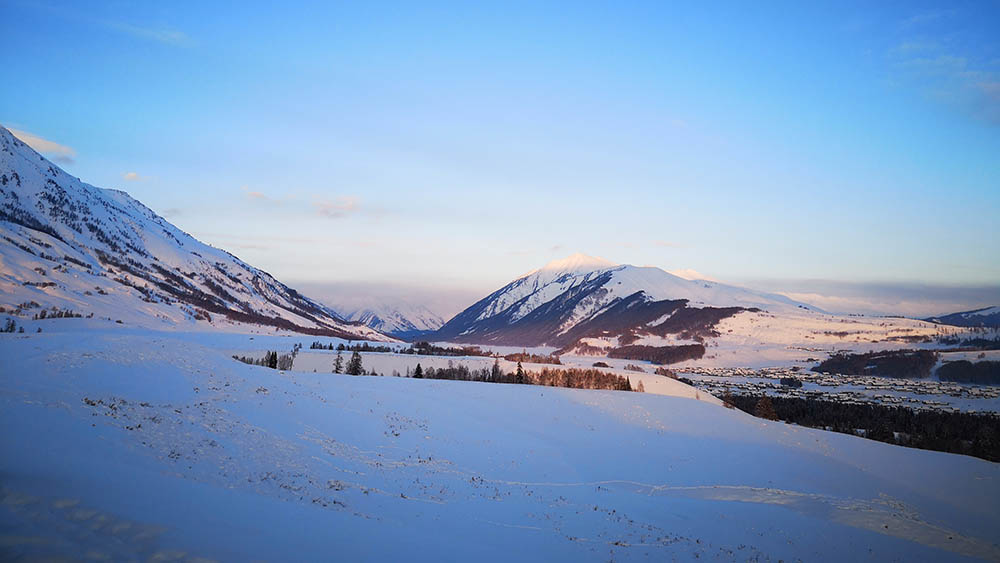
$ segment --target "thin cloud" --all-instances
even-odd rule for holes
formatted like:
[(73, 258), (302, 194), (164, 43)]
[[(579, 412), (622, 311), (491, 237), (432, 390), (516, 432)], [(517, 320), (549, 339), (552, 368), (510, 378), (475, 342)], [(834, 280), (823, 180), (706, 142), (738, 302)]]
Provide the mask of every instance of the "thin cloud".
[(1000, 125), (1000, 67), (995, 60), (987, 60), (981, 54), (996, 50), (996, 43), (972, 45), (948, 39), (956, 34), (949, 32), (949, 18), (954, 11), (938, 11), (918, 14), (901, 22), (901, 28), (907, 31), (907, 35), (887, 51), (894, 81), (918, 89), (929, 98), (961, 110), (973, 117), (994, 125)]
[(344, 196), (331, 200), (314, 200), (313, 206), (321, 216), (333, 219), (343, 218), (358, 211), (360, 204), (358, 198), (351, 196)]
[(916, 14), (905, 19), (899, 24), (903, 28), (910, 28), (923, 26), (927, 24), (945, 19), (955, 14), (955, 10), (933, 10)]
[(144, 181), (148, 179), (147, 177), (143, 176), (136, 172), (127, 172), (122, 175), (123, 180), (132, 182), (139, 181)]
[(103, 20), (99, 22), (102, 26), (140, 39), (149, 40), (172, 46), (181, 47), (188, 47), (194, 44), (189, 36), (181, 31), (169, 29), (162, 29), (139, 26), (121, 22)]
[(682, 269), (668, 270), (669, 273), (681, 278), (694, 281), (701, 280), (719, 282), (719, 280), (707, 275), (701, 273), (693, 269), (686, 268)]
[(937, 285), (920, 284), (830, 281), (826, 280), (759, 280), (748, 282), (753, 287), (782, 294), (796, 300), (811, 304), (833, 313), (857, 313), (881, 315), (890, 314), (917, 317), (926, 317), (946, 314), (1000, 304), (1000, 285), (987, 286)]
[(60, 163), (71, 164), (75, 163), (76, 151), (72, 148), (68, 146), (60, 144), (31, 133), (12, 128), (7, 129), (17, 138), (38, 152), (50, 157), (52, 160)]
[(247, 186), (245, 185), (240, 187), (240, 188), (248, 199), (280, 205), (283, 202), (279, 199), (271, 197), (260, 191), (252, 190)]
[(163, 27), (153, 27), (145, 25), (138, 25), (118, 20), (96, 18), (83, 11), (72, 9), (67, 6), (56, 6), (41, 4), (33, 6), (53, 16), (75, 21), (102, 28), (139, 39), (176, 47), (189, 47), (194, 45), (193, 39), (184, 32), (179, 30)]

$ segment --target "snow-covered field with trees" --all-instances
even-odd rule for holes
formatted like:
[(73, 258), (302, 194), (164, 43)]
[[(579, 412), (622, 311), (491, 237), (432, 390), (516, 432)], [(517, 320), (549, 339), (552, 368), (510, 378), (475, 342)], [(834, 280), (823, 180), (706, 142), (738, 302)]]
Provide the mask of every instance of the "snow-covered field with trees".
[[(599, 391), (390, 377), (357, 377), (307, 369), (305, 362), (286, 372), (240, 363), (230, 357), (237, 352), (285, 351), (314, 337), (153, 331), (83, 319), (32, 322), (24, 333), (0, 335), (0, 559), (81, 558), (123, 560), (686, 560), (931, 561), (1000, 558), (1000, 465), (969, 457), (907, 448), (758, 419), (704, 400), (647, 392)], [(321, 355), (305, 349), (300, 357), (318, 364)]]

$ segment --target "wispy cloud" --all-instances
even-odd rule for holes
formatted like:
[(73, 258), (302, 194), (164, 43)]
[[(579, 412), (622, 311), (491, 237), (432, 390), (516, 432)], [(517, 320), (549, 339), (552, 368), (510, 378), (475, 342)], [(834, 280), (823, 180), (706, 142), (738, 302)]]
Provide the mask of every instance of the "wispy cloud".
[(193, 45), (193, 41), (187, 34), (182, 31), (170, 29), (146, 27), (134, 25), (122, 22), (103, 20), (97, 22), (104, 27), (141, 39), (153, 41), (168, 45), (179, 47), (188, 47)]
[(248, 199), (279, 205), (282, 205), (282, 199), (274, 198), (260, 191), (252, 190), (247, 186), (245, 185), (240, 187), (240, 188)]
[(194, 40), (183, 31), (164, 26), (156, 26), (145, 24), (137, 24), (123, 21), (122, 16), (111, 18), (94, 17), (91, 10), (86, 11), (72, 7), (72, 5), (50, 5), (43, 3), (32, 3), (33, 7), (53, 16), (102, 28), (139, 39), (156, 42), (166, 45), (177, 47), (189, 47), (194, 45)]
[(776, 292), (835, 313), (890, 314), (925, 317), (975, 309), (1000, 303), (1000, 285), (985, 286), (937, 285), (918, 284), (832, 281), (826, 280), (748, 280), (748, 285), (768, 291)]
[(318, 199), (313, 202), (313, 206), (321, 216), (333, 219), (343, 218), (358, 211), (360, 207), (360, 201), (357, 197), (351, 196), (342, 196), (332, 200), (326, 199)]
[(131, 182), (140, 181), (144, 181), (148, 179), (148, 177), (143, 176), (136, 172), (127, 172), (122, 174), (123, 180)]
[[(300, 213), (305, 213), (311, 208), (312, 212), (324, 218), (333, 219), (341, 219), (361, 211), (361, 201), (357, 196), (348, 195), (331, 198), (313, 195), (309, 204), (300, 197), (293, 195), (288, 195), (281, 197), (274, 197), (264, 192), (252, 189), (245, 185), (239, 188), (247, 199), (269, 205), (280, 205), (289, 204), (286, 208), (287, 212)], [(366, 213), (371, 216), (373, 210), (366, 208)], [(377, 215), (382, 213), (375, 209)]]
[(38, 152), (50, 157), (53, 161), (66, 164), (72, 164), (75, 162), (76, 152), (73, 148), (55, 142), (34, 134), (13, 128), (7, 128), (13, 135)]
[(955, 10), (930, 10), (917, 13), (904, 19), (900, 23), (900, 27), (907, 28), (919, 27), (945, 19), (956, 14)]
[(996, 51), (997, 45), (978, 42), (970, 37), (957, 41), (963, 34), (951, 30), (950, 16), (954, 15), (955, 11), (944, 10), (917, 14), (901, 22), (900, 27), (905, 31), (905, 37), (888, 50), (894, 81), (919, 89), (930, 98), (962, 110), (974, 117), (995, 125), (1000, 125), (1000, 65), (997, 60), (984, 58), (981, 54)]
[(687, 280), (704, 280), (718, 282), (719, 280), (690, 268), (681, 269), (668, 270), (669, 273)]

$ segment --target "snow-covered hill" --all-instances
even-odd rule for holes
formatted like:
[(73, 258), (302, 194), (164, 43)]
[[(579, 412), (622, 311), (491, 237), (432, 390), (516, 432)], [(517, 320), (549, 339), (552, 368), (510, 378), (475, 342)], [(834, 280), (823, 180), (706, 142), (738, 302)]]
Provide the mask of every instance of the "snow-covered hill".
[[(131, 328), (92, 330), (93, 320), (47, 322), (43, 334), (0, 334), (0, 560), (226, 561), (262, 560), (431, 561), (933, 561), (1000, 560), (1000, 464), (954, 454), (918, 450), (760, 419), (702, 401), (653, 394), (478, 383), (272, 370), (235, 362), (231, 352), (291, 347), (293, 339), (217, 333), (154, 332)], [(85, 331), (60, 332), (79, 323)]]
[(955, 326), (970, 327), (1000, 327), (1000, 306), (995, 306), (975, 310), (955, 313), (926, 319), (931, 322)]
[(832, 315), (781, 295), (766, 293), (708, 280), (688, 280), (654, 267), (619, 265), (583, 255), (575, 255), (524, 275), (458, 314), (433, 335), (436, 340), (480, 344), (498, 344), (529, 347), (546, 345), (560, 349), (557, 353), (578, 356), (600, 356), (657, 363), (710, 366), (758, 366), (795, 365), (810, 367), (833, 352), (880, 350), (907, 347), (934, 346), (934, 339), (964, 330), (913, 319)]
[(308, 298), (226, 252), (206, 245), (183, 232), (124, 192), (94, 187), (72, 177), (14, 137), (8, 130), (0, 126), (0, 308), (19, 316), (79, 314), (107, 318), (147, 326), (185, 326), (194, 323), (209, 326), (259, 325), (315, 334), (385, 341), (387, 337), (366, 326), (344, 320), (335, 311)]
[[(441, 340), (533, 346), (545, 344), (560, 346), (571, 345), (583, 337), (600, 336), (620, 337), (631, 331), (630, 338), (647, 332), (661, 336), (690, 329), (687, 317), (700, 317), (693, 324), (705, 324), (700, 316), (725, 318), (742, 310), (759, 309), (786, 312), (810, 308), (783, 296), (759, 292), (707, 280), (688, 280), (654, 267), (641, 267), (614, 264), (598, 258), (577, 254), (564, 259), (555, 261), (514, 281), (473, 305), (445, 324), (436, 335)], [(677, 323), (684, 316), (685, 322)]]

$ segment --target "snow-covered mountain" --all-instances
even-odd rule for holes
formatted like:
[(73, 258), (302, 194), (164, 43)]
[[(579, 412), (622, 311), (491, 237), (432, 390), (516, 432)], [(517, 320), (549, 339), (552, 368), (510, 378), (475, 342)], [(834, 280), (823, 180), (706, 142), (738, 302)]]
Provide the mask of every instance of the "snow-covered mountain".
[(441, 340), (532, 346), (540, 345), (569, 346), (586, 337), (618, 337), (620, 344), (631, 343), (647, 334), (662, 336), (684, 333), (692, 340), (707, 336), (717, 321), (745, 310), (789, 311), (808, 310), (808, 306), (783, 296), (759, 292), (711, 281), (683, 279), (658, 268), (615, 264), (598, 258), (576, 254), (565, 259), (555, 261), (519, 278), (473, 305), (445, 324), (435, 336)]
[(1000, 327), (1000, 306), (994, 306), (975, 310), (963, 312), (954, 313), (926, 319), (927, 321), (947, 325), (966, 327)]
[(349, 311), (342, 309), (344, 315), (348, 320), (359, 322), (381, 332), (402, 338), (414, 337), (427, 333), (433, 332), (440, 328), (444, 323), (443, 319), (423, 305), (412, 305), (379, 303)]
[(389, 340), (386, 336), (362, 324), (344, 320), (335, 311), (296, 292), (267, 273), (249, 265), (230, 254), (192, 238), (124, 192), (98, 188), (81, 182), (44, 158), (0, 126), (0, 306), (5, 312), (23, 316), (74, 314), (107, 318), (146, 326), (177, 325), (199, 323), (207, 326), (260, 325), (306, 333), (356, 339)]

